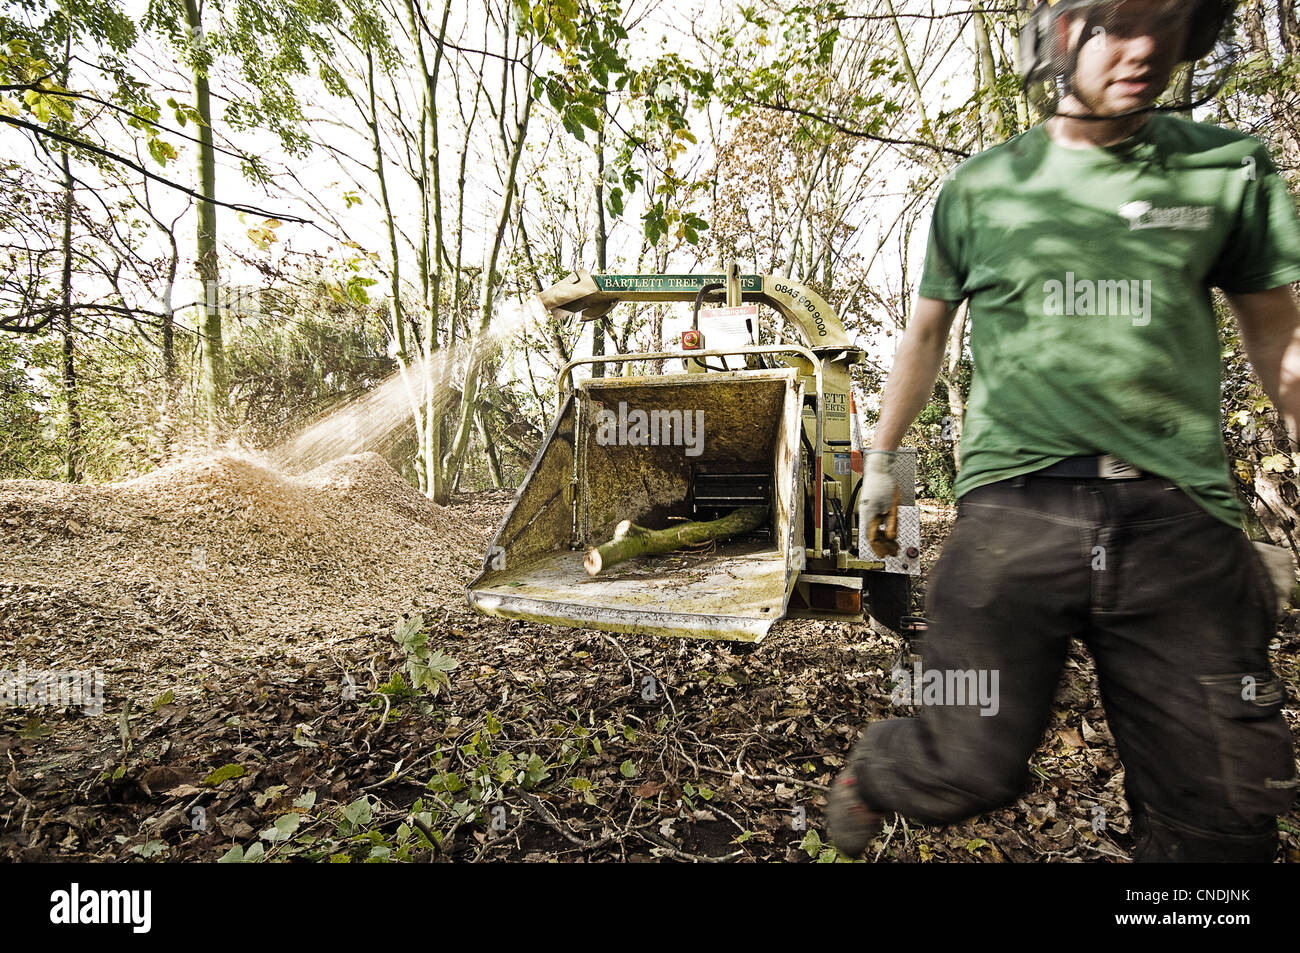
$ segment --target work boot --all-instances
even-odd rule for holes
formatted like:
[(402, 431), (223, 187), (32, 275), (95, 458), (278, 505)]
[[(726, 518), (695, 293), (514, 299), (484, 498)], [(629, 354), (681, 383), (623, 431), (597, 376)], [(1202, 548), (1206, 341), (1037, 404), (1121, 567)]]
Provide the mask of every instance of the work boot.
[(885, 814), (871, 809), (860, 797), (852, 764), (844, 769), (834, 782), (829, 793), (826, 814), (827, 833), (830, 840), (839, 851), (850, 857), (857, 857), (863, 854), (882, 830)]

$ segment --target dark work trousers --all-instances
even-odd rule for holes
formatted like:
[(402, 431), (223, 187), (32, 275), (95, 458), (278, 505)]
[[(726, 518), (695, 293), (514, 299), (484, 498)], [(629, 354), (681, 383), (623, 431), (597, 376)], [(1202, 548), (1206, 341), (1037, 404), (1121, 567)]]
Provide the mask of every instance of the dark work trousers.
[(929, 579), (926, 616), (930, 623), (921, 648), (925, 672), (997, 672), (997, 713), (953, 692), (916, 707), (917, 715), (871, 723), (852, 752), (860, 794), (868, 805), (929, 823), (947, 824), (1014, 802), (1027, 784), (1029, 758), (1041, 741), (1072, 636), (1083, 640), (1095, 661), (1104, 709), (1124, 767), (1137, 861), (1272, 861), (1277, 843), (1276, 815), (1289, 810), (1297, 789), (1293, 740), (1281, 714), (1286, 691), (1270, 668), (1266, 647), (1276, 632), (1276, 600), (1264, 567), (1245, 533), (1211, 516), (1170, 481), (1151, 476), (1130, 480), (1029, 476), (978, 487), (960, 498), (955, 524)]

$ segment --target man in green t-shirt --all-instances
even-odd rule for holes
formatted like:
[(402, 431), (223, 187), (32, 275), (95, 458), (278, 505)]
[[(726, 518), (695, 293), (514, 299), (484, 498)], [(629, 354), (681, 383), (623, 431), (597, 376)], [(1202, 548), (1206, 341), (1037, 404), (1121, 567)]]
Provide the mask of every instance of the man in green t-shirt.
[[(975, 372), (964, 424), (957, 521), (930, 578), (921, 684), (909, 686), (918, 716), (868, 725), (828, 800), (828, 832), (846, 854), (865, 851), (891, 810), (928, 823), (950, 823), (1012, 802), (1025, 787), (1027, 760), (1041, 740), (1072, 637), (1083, 639), (1095, 660), (1106, 716), (1124, 766), (1137, 860), (1271, 860), (1276, 850), (1276, 816), (1290, 809), (1297, 785), (1292, 737), (1281, 714), (1286, 691), (1268, 665), (1278, 601), (1260, 556), (1244, 534), (1221, 435), (1219, 346), (1210, 288), (1226, 292), (1255, 372), (1294, 436), (1300, 415), (1300, 316), (1288, 284), (1300, 280), (1300, 216), (1264, 147), (1248, 135), (1175, 117), (1154, 107), (1178, 63), (1205, 59), (1227, 28), (1235, 4), (1206, 0), (1056, 0), (1039, 4), (1021, 35), (1026, 83), (1047, 80), (1058, 96), (1053, 118), (961, 164), (947, 178), (937, 200), (917, 302), (890, 376), (859, 502), (864, 523), (893, 500), (892, 453), (932, 392), (956, 307), (968, 301)], [(1106, 816), (1104, 800), (1084, 820)]]

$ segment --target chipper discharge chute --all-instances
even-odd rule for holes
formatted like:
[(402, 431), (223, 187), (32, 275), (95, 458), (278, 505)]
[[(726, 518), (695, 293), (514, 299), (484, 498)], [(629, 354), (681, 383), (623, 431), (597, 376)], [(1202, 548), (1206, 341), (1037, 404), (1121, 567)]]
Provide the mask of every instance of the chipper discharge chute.
[[(874, 551), (856, 516), (857, 488), (862, 478), (861, 444), (850, 386), (850, 365), (863, 359), (826, 303), (812, 290), (782, 278), (740, 274), (733, 264), (725, 275), (575, 275), (542, 293), (543, 305), (595, 319), (623, 300), (695, 302), (693, 327), (682, 334), (682, 350), (577, 359), (560, 372), (560, 410), (468, 592), (469, 602), (481, 612), (511, 618), (620, 632), (687, 636), (757, 642), (784, 615), (860, 619), (866, 604), (876, 625), (897, 632), (907, 611), (910, 576), (919, 572), (919, 517), (914, 498), (914, 456), (898, 454), (899, 482), (903, 489), (891, 541), (879, 540)], [(732, 307), (765, 303), (802, 334), (804, 343), (735, 343), (709, 349), (710, 315), (700, 316), (700, 304), (712, 293)], [(654, 376), (609, 376), (572, 382), (574, 367), (601, 362), (613, 366), (660, 361), (665, 372)], [(706, 540), (699, 545), (667, 551), (682, 534)]]

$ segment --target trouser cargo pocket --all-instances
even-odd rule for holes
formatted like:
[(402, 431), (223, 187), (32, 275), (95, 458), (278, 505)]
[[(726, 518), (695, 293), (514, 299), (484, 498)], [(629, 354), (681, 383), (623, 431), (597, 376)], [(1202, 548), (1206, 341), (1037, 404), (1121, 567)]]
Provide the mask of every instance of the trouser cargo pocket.
[(1198, 679), (1206, 693), (1206, 713), (1217, 750), (1215, 754), (1227, 803), (1247, 825), (1257, 826), (1290, 809), (1300, 783), (1297, 778), (1292, 737), (1281, 712), (1285, 699), (1285, 690), (1279, 679), (1269, 671), (1203, 676)]

